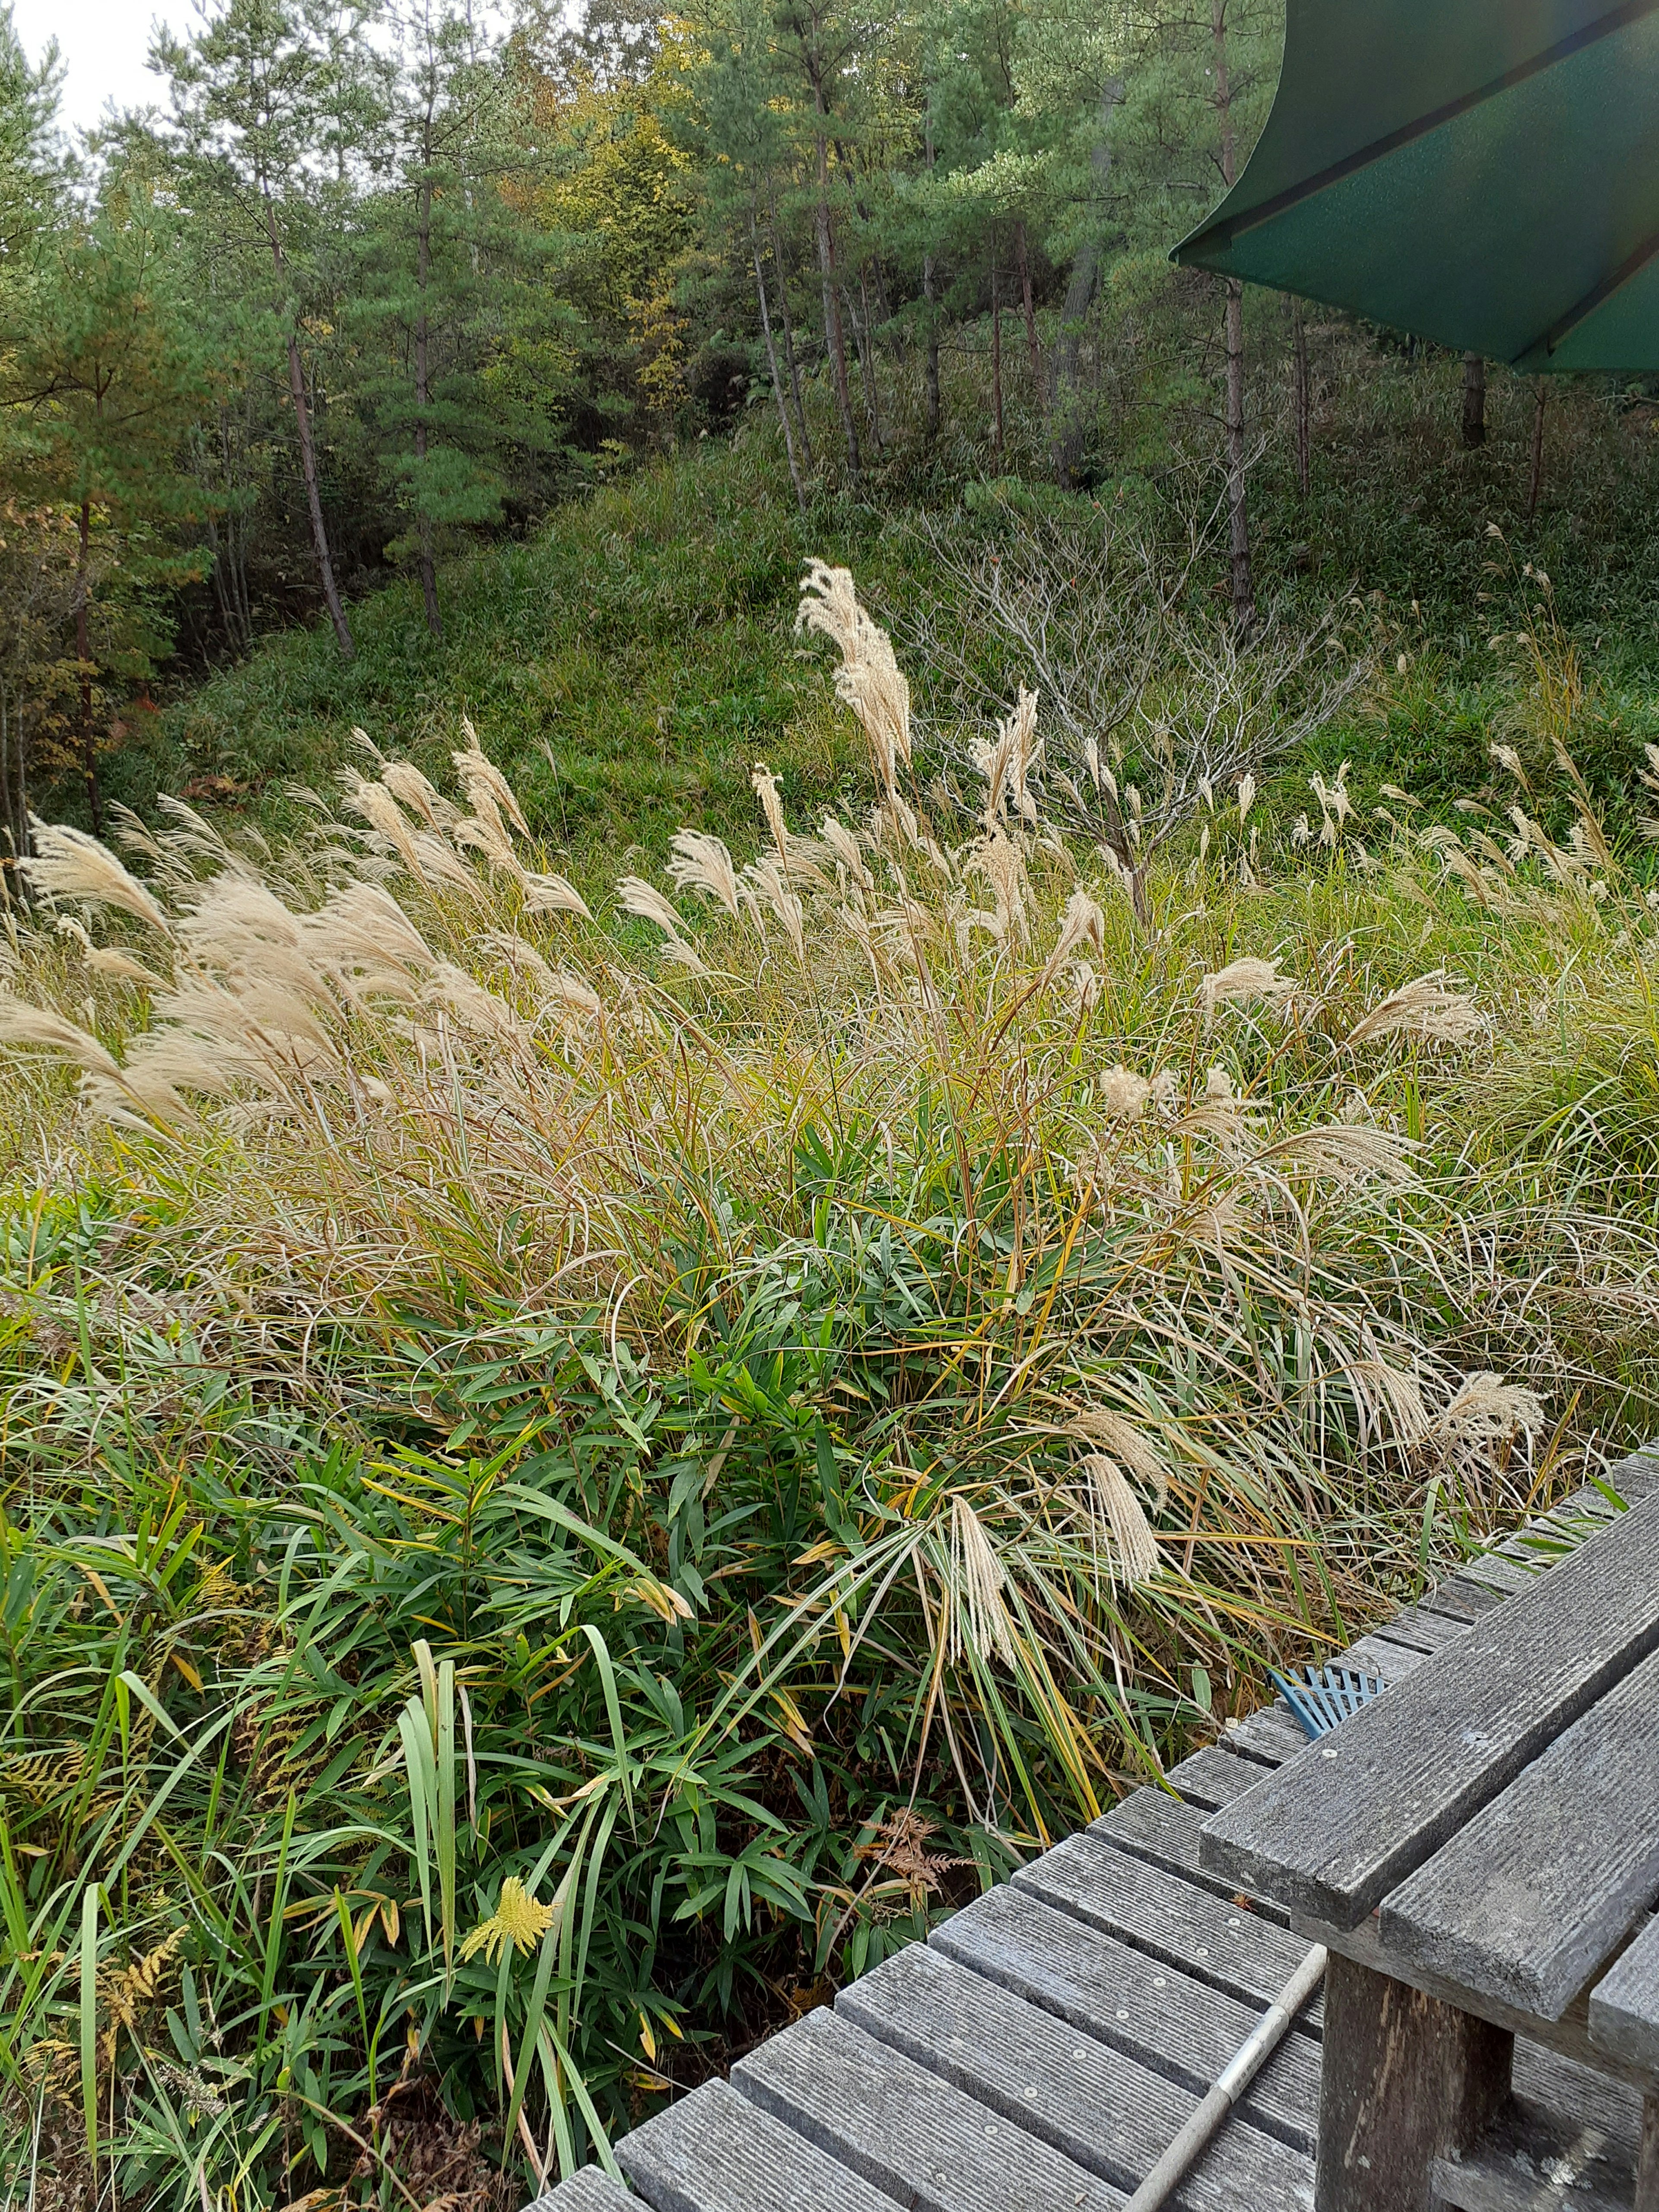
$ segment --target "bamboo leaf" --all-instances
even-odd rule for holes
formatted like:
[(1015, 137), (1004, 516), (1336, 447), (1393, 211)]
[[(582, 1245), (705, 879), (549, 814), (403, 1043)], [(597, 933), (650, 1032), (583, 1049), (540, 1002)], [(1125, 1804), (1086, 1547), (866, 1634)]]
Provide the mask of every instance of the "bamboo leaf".
[(82, 2104), (87, 2154), (95, 2185), (98, 2164), (97, 1990), (99, 1886), (93, 1882), (83, 1892), (79, 1970), (79, 2036)]

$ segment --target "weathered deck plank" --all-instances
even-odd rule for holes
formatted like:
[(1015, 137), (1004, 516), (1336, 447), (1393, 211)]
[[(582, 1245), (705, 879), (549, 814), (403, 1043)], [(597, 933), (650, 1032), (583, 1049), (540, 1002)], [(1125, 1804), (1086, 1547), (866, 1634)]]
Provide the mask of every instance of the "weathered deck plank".
[(1659, 1652), (1616, 1685), (1382, 1903), (1379, 1930), (1385, 1951), (1547, 2019), (1556, 2019), (1659, 1889), (1659, 1838), (1652, 1822), (1659, 1799)]
[(1524, 1561), (1504, 1557), (1499, 1550), (1489, 1550), (1473, 1556), (1460, 1571), (1459, 1580), (1484, 1584), (1505, 1598), (1525, 1594), (1554, 1560), (1530, 1559)]
[[(1170, 1771), (1174, 1790), (1139, 1790), (1087, 1832), (1065, 1840), (936, 1933), (841, 1993), (834, 2015), (811, 2015), (740, 2063), (731, 2085), (708, 2083), (618, 2142), (618, 2157), (638, 2197), (592, 2166), (535, 2201), (529, 2212), (895, 2212), (895, 2202), (926, 2212), (1108, 2212), (1139, 2179), (1305, 1951), (1281, 1906), (1236, 1890), (1234, 1876), (1199, 1863), (1199, 1831), (1210, 1814), (1310, 1748), (1281, 1699), (1228, 1728), (1221, 1740)], [(1181, 2212), (1273, 2212), (1310, 2206), (1318, 2007), (1310, 2007), (1245, 2103), (1172, 2201)], [(1620, 1509), (1589, 1485), (1492, 1554), (1474, 1561), (1336, 1659), (1401, 1683), (1429, 1656), (1463, 1641), (1497, 1608), (1537, 1585)], [(1621, 2171), (1633, 2157), (1641, 2130), (1641, 2100), (1626, 2085), (1524, 2039), (1516, 2044), (1516, 2093), (1601, 2133)], [(1626, 1955), (1642, 2064), (1659, 2067), (1659, 1918)], [(1659, 1446), (1609, 1468), (1608, 1485), (1633, 1504), (1659, 1493)], [(1611, 1977), (1598, 2020), (1627, 2065), (1629, 2022)], [(1460, 2202), (1497, 2204), (1468, 2176)], [(1586, 2212), (1601, 2200), (1598, 2188), (1568, 2194)]]
[(1414, 1646), (1395, 1643), (1373, 1632), (1356, 1640), (1333, 1662), (1346, 1669), (1372, 1677), (1393, 1687), (1422, 1666), (1429, 1654)]
[[(1085, 2168), (1127, 2191), (1139, 2183), (1189, 2116), (1197, 2100), (1192, 2094), (951, 1960), (933, 1946), (913, 1946), (841, 1992), (836, 2008), (878, 2039), (943, 2075), (987, 2106), (1012, 2119)], [(1312, 2160), (1239, 2118), (1174, 2200), (1186, 2212), (1274, 2212), (1312, 2205)]]
[(1426, 1592), (1419, 1602), (1425, 1608), (1462, 1619), (1471, 1625), (1504, 1603), (1508, 1594), (1484, 1583), (1472, 1581), (1461, 1572), (1447, 1577)]
[[(1419, 1668), (1346, 1723), (1334, 1742), (1209, 1816), (1200, 1851), (1212, 1874), (1259, 1889), (1268, 1878), (1283, 1902), (1340, 1928), (1351, 1928), (1608, 1688), (1659, 1646), (1659, 1615), (1651, 1597), (1659, 1571), (1659, 1498), (1650, 1498), (1538, 1577), (1505, 1607), (1503, 1620), (1472, 1627), (1455, 1665)], [(1398, 1815), (1379, 1821), (1377, 1807), (1393, 1804)]]
[(1659, 1491), (1659, 1441), (1646, 1445), (1607, 1468), (1603, 1481), (1630, 1504)]
[(1388, 1642), (1406, 1644), (1434, 1654), (1459, 1639), (1470, 1624), (1424, 1610), (1420, 1605), (1410, 1606), (1370, 1632)]
[(918, 2212), (1114, 2212), (1124, 2193), (941, 2076), (869, 2035), (850, 2018), (822, 2008), (763, 2043), (734, 2069), (732, 2080), (741, 2094), (836, 2160)]
[(526, 2206), (524, 2212), (640, 2212), (640, 2202), (597, 2166), (589, 2166)]
[(629, 2180), (656, 2212), (893, 2212), (891, 2199), (721, 2081), (705, 2084), (618, 2140), (615, 2154)]
[(1589, 1995), (1589, 2026), (1591, 2040), (1599, 2051), (1659, 2073), (1659, 1915), (1650, 1919), (1632, 1944)]
[(1549, 2110), (1571, 2115), (1600, 2129), (1633, 2166), (1639, 2145), (1642, 2126), (1642, 2098), (1632, 2087), (1522, 2037), (1516, 2037), (1512, 2084), (1516, 2094)]
[(1135, 1791), (1085, 1832), (1101, 1837), (1110, 1845), (1168, 1870), (1221, 1897), (1249, 1896), (1255, 1911), (1285, 1927), (1290, 1923), (1290, 1914), (1283, 1908), (1200, 1864), (1199, 1838), (1205, 1822), (1214, 1816), (1163, 1791), (1148, 1788)]
[(1279, 1923), (1107, 1845), (1097, 1835), (1085, 1832), (1064, 1840), (1018, 1872), (1013, 1883), (1051, 1906), (1249, 2005), (1273, 2002), (1305, 1955), (1307, 1944)]
[(1460, 2212), (1631, 2212), (1634, 2166), (1596, 2124), (1575, 2114), (1548, 2113), (1518, 2100), (1500, 2118), (1477, 2150), (1456, 2160), (1439, 2159), (1433, 2167), (1436, 2202)]
[(1164, 1778), (1187, 1802), (1212, 1810), (1231, 1801), (1261, 1778), (1261, 1767), (1221, 1745), (1205, 1747), (1169, 1770)]
[[(932, 1943), (957, 1961), (1200, 2094), (1207, 2089), (1255, 2026), (1260, 2010), (1123, 1944), (1011, 1885), (989, 1891), (935, 1931)], [(1316, 2121), (1319, 2049), (1310, 2036), (1291, 2033), (1247, 2093), (1243, 2107), (1257, 2124), (1298, 2148), (1311, 2149)]]
[(1282, 1700), (1278, 1701), (1240, 1719), (1228, 1721), (1220, 1741), (1224, 1747), (1271, 1765), (1278, 1765), (1306, 1749), (1309, 1739)]

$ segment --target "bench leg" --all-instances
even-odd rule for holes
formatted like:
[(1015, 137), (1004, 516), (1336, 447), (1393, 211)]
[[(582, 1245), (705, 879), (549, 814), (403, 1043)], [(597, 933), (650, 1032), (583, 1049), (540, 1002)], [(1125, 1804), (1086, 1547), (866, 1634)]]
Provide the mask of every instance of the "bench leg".
[(1659, 2093), (1647, 2096), (1644, 2106), (1644, 2119), (1635, 2199), (1634, 2212), (1659, 2212)]
[(1431, 2212), (1431, 2175), (1435, 2158), (1470, 2148), (1508, 2096), (1514, 2039), (1511, 2034), (1334, 1953), (1327, 1975), (1316, 2198), (1316, 2212)]

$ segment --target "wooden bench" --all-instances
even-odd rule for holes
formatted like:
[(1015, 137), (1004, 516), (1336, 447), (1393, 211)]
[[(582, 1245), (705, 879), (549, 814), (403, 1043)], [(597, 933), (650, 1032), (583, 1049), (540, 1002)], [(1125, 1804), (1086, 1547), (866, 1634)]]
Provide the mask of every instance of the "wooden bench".
[[(1329, 1949), (1316, 2179), (1316, 2212), (1427, 2212), (1437, 2204), (1482, 2212), (1554, 2205), (1659, 2212), (1659, 1923), (1649, 1917), (1659, 1893), (1659, 1492), (1650, 1490), (1501, 1604), (1472, 1620), (1464, 1634), (1395, 1674), (1386, 1694), (1208, 1816), (1199, 1838), (1200, 1867), (1285, 1907), (1295, 1934)], [(1632, 2172), (1589, 2127), (1565, 2133), (1512, 2094), (1510, 2069), (1516, 2033), (1632, 2085), (1645, 2097), (1642, 2149)]]

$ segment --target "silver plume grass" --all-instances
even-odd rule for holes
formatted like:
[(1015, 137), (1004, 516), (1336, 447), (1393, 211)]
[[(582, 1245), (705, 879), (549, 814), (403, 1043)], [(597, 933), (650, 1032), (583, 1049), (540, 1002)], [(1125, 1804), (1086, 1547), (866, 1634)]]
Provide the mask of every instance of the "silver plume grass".
[(1007, 1573), (982, 1523), (968, 1499), (959, 1492), (951, 1494), (950, 1533), (949, 1645), (952, 1664), (959, 1664), (968, 1649), (982, 1661), (994, 1655), (1012, 1667), (1016, 1658), (1014, 1635), (1004, 1599)]
[(75, 898), (120, 909), (164, 935), (172, 934), (172, 923), (155, 899), (110, 850), (93, 836), (66, 825), (48, 823), (31, 816), (32, 855), (18, 860), (17, 867), (34, 893), (56, 898)]

